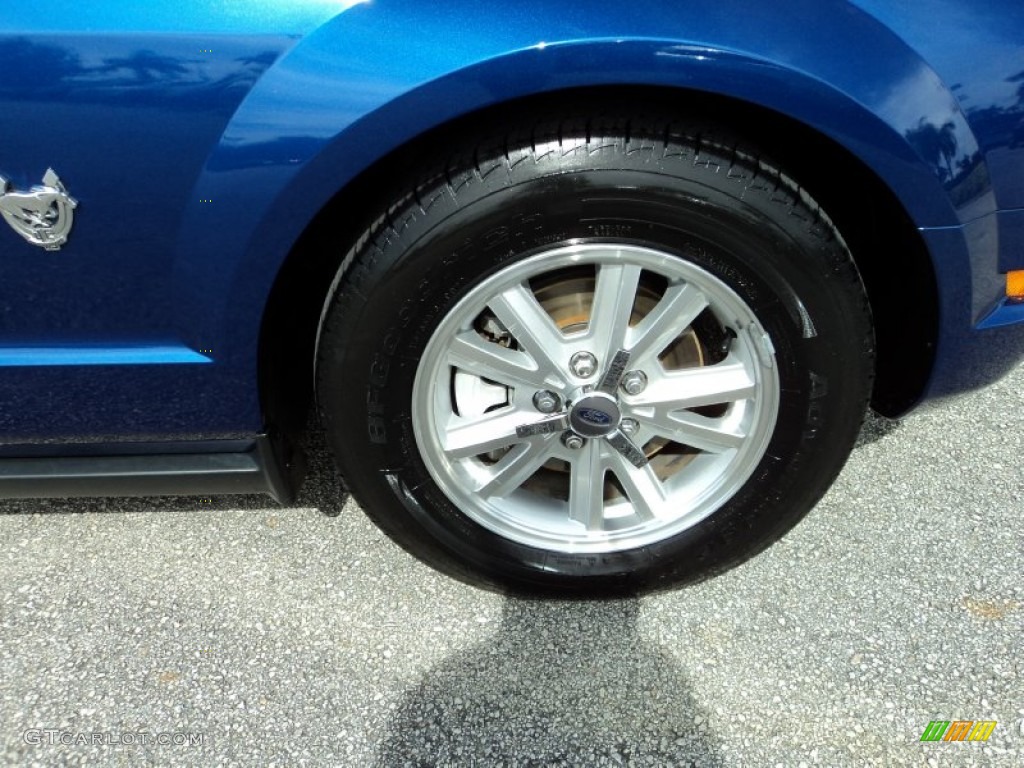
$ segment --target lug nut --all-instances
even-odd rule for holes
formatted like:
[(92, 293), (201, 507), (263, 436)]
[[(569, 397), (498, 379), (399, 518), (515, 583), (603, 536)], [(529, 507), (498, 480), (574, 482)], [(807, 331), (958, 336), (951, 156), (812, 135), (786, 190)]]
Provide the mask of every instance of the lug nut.
[(621, 387), (624, 392), (630, 395), (637, 395), (641, 393), (646, 389), (647, 383), (647, 377), (642, 371), (636, 370), (625, 373), (621, 382)]
[(598, 362), (595, 356), (588, 352), (578, 352), (570, 358), (570, 368), (574, 375), (580, 378), (585, 379), (592, 377), (597, 371)]
[(558, 396), (552, 391), (542, 390), (535, 393), (533, 397), (533, 404), (538, 411), (545, 414), (553, 413), (559, 409), (560, 403)]
[(572, 450), (578, 450), (582, 448), (585, 442), (583, 438), (570, 431), (566, 431), (562, 436), (562, 443), (568, 448)]
[(619, 425), (619, 430), (628, 436), (634, 435), (639, 429), (639, 424), (637, 420), (630, 418), (623, 418)]

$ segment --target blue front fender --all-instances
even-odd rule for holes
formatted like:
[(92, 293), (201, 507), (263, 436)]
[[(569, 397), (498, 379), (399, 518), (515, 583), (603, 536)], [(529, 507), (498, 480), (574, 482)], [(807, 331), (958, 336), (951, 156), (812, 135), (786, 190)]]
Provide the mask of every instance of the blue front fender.
[[(776, 110), (827, 135), (856, 155), (891, 188), (919, 227), (954, 227), (995, 210), (994, 199), (985, 185), (966, 203), (955, 205), (951, 180), (918, 153), (908, 138), (921, 124), (951, 125), (960, 153), (975, 158), (978, 146), (951, 92), (915, 53), (870, 16), (839, 0), (791, 2), (789, 12), (736, 0), (701, 0), (684, 4), (637, 6), (606, 2), (588, 3), (586, 13), (566, 11), (541, 2), (523, 2), (514, 14), (467, 2), (427, 7), (411, 0), (381, 0), (352, 8), (310, 34), (265, 73), (236, 112), (200, 176), (182, 226), (177, 259), (179, 306), (204, 308), (188, 315), (198, 323), (189, 335), (194, 344), (230, 350), (222, 374), (253, 375), (260, 316), (275, 277), (288, 252), (316, 213), (350, 180), (408, 140), (470, 112), (515, 98), (583, 86), (646, 84), (716, 93)], [(971, 290), (968, 266), (961, 261), (945, 276), (961, 298)], [(462, 33), (470, 17), (475, 34)], [(988, 179), (983, 166), (972, 178)]]

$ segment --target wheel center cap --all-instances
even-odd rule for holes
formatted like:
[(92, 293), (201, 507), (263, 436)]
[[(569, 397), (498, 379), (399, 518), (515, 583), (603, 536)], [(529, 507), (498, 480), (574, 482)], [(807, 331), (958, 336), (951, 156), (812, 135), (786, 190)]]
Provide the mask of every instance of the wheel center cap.
[(585, 437), (601, 437), (609, 434), (616, 430), (620, 421), (621, 415), (616, 399), (612, 396), (603, 392), (591, 392), (578, 400), (574, 403), (569, 414), (570, 425), (574, 432)]

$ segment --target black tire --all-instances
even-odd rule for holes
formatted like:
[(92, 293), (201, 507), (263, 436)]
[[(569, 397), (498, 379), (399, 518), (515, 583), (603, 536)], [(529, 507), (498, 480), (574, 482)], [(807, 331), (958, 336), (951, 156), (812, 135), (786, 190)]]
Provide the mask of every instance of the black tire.
[[(361, 237), (346, 259), (325, 311), (318, 347), (317, 390), (322, 416), (341, 473), (368, 515), (401, 546), (435, 568), (472, 584), (519, 593), (600, 596), (646, 591), (701, 580), (742, 562), (778, 539), (815, 505), (838, 474), (854, 443), (866, 409), (873, 375), (873, 337), (866, 295), (851, 256), (830, 221), (808, 194), (751, 144), (722, 128), (661, 118), (573, 117), (491, 135), (440, 166), (425, 165), (410, 176), (414, 181)], [(413, 388), (420, 358), (433, 333), (460, 299), (489, 277), (535, 254), (570, 243), (626, 243), (673, 255), (719, 279), (746, 303), (770, 337), (779, 384), (777, 417), (766, 448), (747, 480), (708, 517), (678, 533), (631, 548), (581, 554), (529, 545), (493, 531), (459, 509), (440, 488), (420, 453), (412, 423)]]

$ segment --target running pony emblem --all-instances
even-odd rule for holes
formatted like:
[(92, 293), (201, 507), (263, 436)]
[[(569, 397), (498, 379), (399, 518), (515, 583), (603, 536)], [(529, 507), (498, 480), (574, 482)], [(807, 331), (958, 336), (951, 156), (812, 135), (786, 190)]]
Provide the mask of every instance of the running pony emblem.
[(53, 169), (48, 169), (42, 179), (42, 185), (33, 186), (28, 192), (11, 191), (9, 181), (0, 175), (0, 213), (10, 226), (29, 243), (51, 251), (59, 250), (67, 241), (73, 222), (77, 201), (69, 196), (64, 186)]

